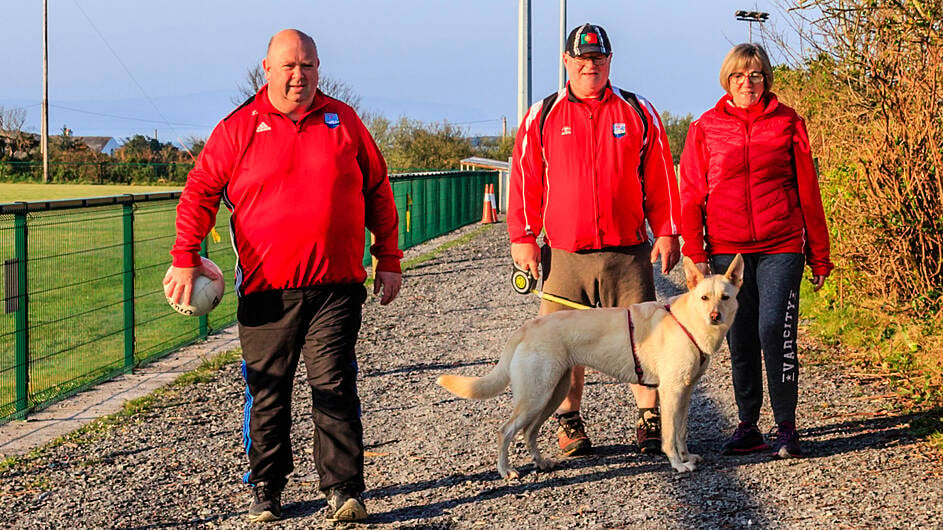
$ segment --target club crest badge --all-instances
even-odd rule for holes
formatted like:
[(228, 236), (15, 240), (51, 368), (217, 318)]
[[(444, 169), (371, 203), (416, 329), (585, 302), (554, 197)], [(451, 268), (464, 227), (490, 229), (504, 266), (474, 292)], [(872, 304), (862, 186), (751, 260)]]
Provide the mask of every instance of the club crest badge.
[(340, 122), (338, 114), (334, 113), (325, 113), (324, 120), (326, 125), (330, 128), (335, 128), (339, 126)]
[(561, 135), (570, 135), (572, 132), (571, 127), (569, 126), (563, 126), (561, 130)]
[(613, 126), (613, 133), (614, 137), (619, 138), (623, 137), (626, 133), (626, 127), (625, 123), (614, 123)]

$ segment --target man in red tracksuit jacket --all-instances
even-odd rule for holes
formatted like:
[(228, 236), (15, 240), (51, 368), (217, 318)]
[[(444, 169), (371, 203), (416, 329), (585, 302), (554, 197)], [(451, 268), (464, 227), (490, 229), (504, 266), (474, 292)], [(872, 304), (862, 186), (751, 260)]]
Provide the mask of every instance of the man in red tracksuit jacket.
[[(570, 80), (566, 88), (531, 106), (518, 130), (512, 163), (507, 221), (514, 264), (537, 277), (538, 261), (542, 262), (545, 292), (590, 306), (620, 307), (655, 299), (652, 264), (661, 256), (662, 274), (671, 270), (679, 259), (680, 199), (666, 134), (655, 108), (644, 98), (609, 85), (611, 47), (606, 33), (599, 25), (583, 24), (570, 32), (563, 59)], [(580, 413), (585, 368), (574, 367), (569, 395), (557, 409), (559, 447), (564, 454), (577, 455), (592, 449)], [(655, 389), (631, 385), (640, 410), (636, 433), (641, 452), (660, 453), (660, 428)], [(538, 312), (543, 315), (566, 307), (544, 299)], [(543, 229), (548, 250), (542, 257), (536, 241)], [(655, 237), (654, 245), (648, 241), (646, 221)]]
[(366, 227), (377, 237), (370, 251), (377, 259), (374, 293), (382, 292), (381, 305), (396, 298), (401, 285), (398, 219), (385, 162), (366, 128), (351, 107), (318, 91), (318, 53), (312, 38), (298, 30), (285, 30), (272, 37), (263, 66), (269, 83), (216, 126), (188, 179), (177, 210), (177, 238), (172, 250), (173, 266), (164, 281), (167, 297), (187, 303), (195, 276), (205, 272), (198, 254), (201, 242), (213, 225), (221, 199), (231, 211), (231, 237), (237, 256), (236, 273), (239, 331), (243, 352), (243, 374), (247, 384), (243, 433), (250, 469), (243, 480), (252, 487), (253, 499), (247, 515), (254, 522), (278, 519), (281, 515), (280, 495), (293, 466), (290, 438), (292, 381), (302, 354), (313, 399), (313, 417), (316, 429), (314, 449), (321, 489), (328, 496), (329, 520), (360, 520), (367, 516), (361, 494), (364, 489), (363, 434), (356, 383), (355, 345), (361, 322), (366, 274), (362, 262)]

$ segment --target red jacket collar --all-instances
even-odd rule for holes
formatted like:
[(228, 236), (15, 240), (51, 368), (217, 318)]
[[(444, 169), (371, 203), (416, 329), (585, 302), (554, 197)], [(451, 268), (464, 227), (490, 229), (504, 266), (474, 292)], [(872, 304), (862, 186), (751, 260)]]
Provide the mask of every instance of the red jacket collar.
[[(606, 101), (612, 93), (611, 84), (608, 80), (601, 97), (600, 96), (599, 101)], [(570, 83), (571, 82), (567, 81), (566, 86), (567, 93), (569, 101), (576, 102), (581, 102), (584, 101), (574, 95), (570, 87)]]
[[(778, 98), (775, 93), (769, 92), (764, 95), (765, 104), (759, 115), (767, 115), (772, 113), (779, 105)], [(729, 93), (721, 98), (714, 107), (716, 111), (729, 115), (734, 115), (728, 111), (728, 110), (732, 104), (732, 98)]]
[[(254, 101), (258, 108), (257, 109), (260, 113), (279, 114), (284, 116), (285, 114), (278, 110), (271, 102), (267, 92), (268, 84), (264, 84), (256, 94)], [(302, 121), (307, 116), (325, 107), (328, 103), (328, 97), (318, 89), (310, 107), (299, 119), (298, 122)]]

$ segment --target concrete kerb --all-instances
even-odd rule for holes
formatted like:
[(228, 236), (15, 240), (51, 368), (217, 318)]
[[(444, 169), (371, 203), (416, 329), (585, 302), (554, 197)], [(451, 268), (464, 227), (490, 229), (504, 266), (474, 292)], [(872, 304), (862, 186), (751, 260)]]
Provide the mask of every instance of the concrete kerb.
[(0, 425), (0, 459), (26, 454), (82, 427), (101, 417), (120, 411), (126, 402), (151, 394), (157, 389), (173, 382), (178, 376), (197, 369), (203, 361), (239, 348), (237, 326), (232, 326), (210, 336), (206, 340), (178, 350), (161, 359), (69, 398), (29, 415), (26, 420), (16, 420)]

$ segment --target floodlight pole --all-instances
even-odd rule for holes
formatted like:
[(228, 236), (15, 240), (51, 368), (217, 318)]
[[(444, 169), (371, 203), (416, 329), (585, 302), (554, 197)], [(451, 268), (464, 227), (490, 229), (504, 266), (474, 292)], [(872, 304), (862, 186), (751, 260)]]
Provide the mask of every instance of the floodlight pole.
[(563, 89), (565, 87), (566, 79), (566, 72), (562, 60), (562, 56), (565, 52), (566, 36), (567, 38), (566, 27), (566, 0), (560, 0), (560, 55), (558, 56), (559, 74), (559, 89)]
[(47, 0), (43, 0), (43, 52), (42, 75), (42, 87), (43, 93), (41, 109), (42, 113), (41, 122), (41, 147), (43, 163), (43, 183), (48, 183), (48, 159), (49, 155), (48, 140), (48, 28), (48, 17)]
[(530, 105), (532, 96), (531, 91), (531, 11), (530, 0), (519, 0), (519, 28), (518, 65), (519, 69), (518, 76), (518, 124), (522, 121)]
[(746, 21), (749, 23), (748, 38), (748, 42), (752, 42), (752, 25), (754, 21), (761, 24), (767, 20), (770, 13), (765, 12), (738, 10), (735, 14), (736, 19), (740, 21)]

